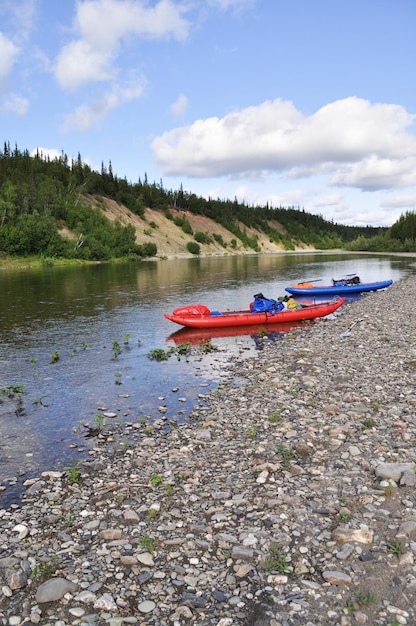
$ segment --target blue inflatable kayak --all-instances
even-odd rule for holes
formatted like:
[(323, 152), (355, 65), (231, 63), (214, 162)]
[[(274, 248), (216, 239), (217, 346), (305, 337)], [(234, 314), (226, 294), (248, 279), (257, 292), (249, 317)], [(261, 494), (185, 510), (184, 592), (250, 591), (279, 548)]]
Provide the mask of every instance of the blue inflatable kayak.
[(338, 280), (340, 281), (333, 281), (333, 285), (321, 286), (316, 286), (308, 282), (296, 284), (284, 289), (291, 294), (297, 296), (325, 296), (344, 295), (368, 292), (384, 289), (390, 286), (394, 282), (390, 280), (366, 283)]

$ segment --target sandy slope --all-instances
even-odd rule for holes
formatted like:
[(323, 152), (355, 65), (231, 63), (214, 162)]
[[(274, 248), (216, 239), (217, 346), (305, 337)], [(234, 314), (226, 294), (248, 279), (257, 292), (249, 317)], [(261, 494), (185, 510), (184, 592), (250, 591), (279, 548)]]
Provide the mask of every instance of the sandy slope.
[[(131, 224), (135, 227), (137, 243), (142, 244), (149, 241), (156, 244), (159, 257), (177, 258), (191, 256), (186, 247), (188, 242), (194, 241), (194, 237), (183, 232), (181, 228), (175, 225), (173, 220), (167, 218), (163, 212), (150, 209), (146, 209), (144, 219), (133, 213), (124, 206), (108, 198), (98, 198), (90, 195), (87, 200), (94, 206), (101, 209), (106, 216), (113, 221), (117, 220), (124, 225)], [(243, 247), (241, 240), (237, 240), (237, 249), (232, 249), (230, 243), (235, 237), (231, 232), (212, 220), (204, 216), (187, 213), (174, 209), (169, 209), (173, 218), (185, 216), (191, 225), (194, 234), (199, 231), (212, 236), (214, 234), (220, 235), (227, 246), (225, 247), (214, 241), (211, 245), (199, 244), (203, 255), (246, 254), (253, 254), (253, 249)], [(241, 225), (241, 229), (246, 231), (248, 236), (257, 235), (261, 253), (283, 252), (284, 248), (270, 241), (264, 233)], [(285, 233), (284, 228), (277, 222), (270, 222), (271, 226), (283, 234)], [(314, 249), (304, 246), (297, 249), (299, 250)]]

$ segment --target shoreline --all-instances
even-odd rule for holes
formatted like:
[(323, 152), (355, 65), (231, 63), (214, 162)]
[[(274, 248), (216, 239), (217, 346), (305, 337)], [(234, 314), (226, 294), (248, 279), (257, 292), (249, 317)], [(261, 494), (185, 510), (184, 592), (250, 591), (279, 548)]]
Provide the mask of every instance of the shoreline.
[(416, 623), (416, 610), (413, 599), (416, 589), (416, 474), (413, 467), (416, 456), (416, 315), (414, 311), (416, 280), (414, 274), (381, 292), (372, 293), (342, 307), (340, 314), (289, 332), (280, 341), (267, 341), (255, 357), (234, 357), (224, 367), (223, 381), (193, 411), (192, 422), (165, 433), (157, 422), (135, 446), (124, 447), (122, 433), (104, 441), (99, 441), (80, 468), (79, 480), (70, 483), (62, 472), (44, 472), (36, 479), (27, 481), (21, 506), (0, 511), (0, 534), (2, 538), (0, 616), (5, 624), (133, 624), (155, 626), (191, 623), (200, 626), (281, 626), (290, 624), (352, 626), (357, 623), (384, 625)]
[(182, 253), (134, 259), (116, 259), (104, 261), (92, 261), (72, 259), (65, 259), (51, 260), (47, 262), (40, 257), (33, 258), (9, 259), (0, 258), (0, 270), (29, 269), (36, 269), (50, 267), (56, 267), (95, 264), (127, 263), (134, 262), (156, 262), (167, 261), (180, 258), (202, 258), (238, 256), (248, 255), (259, 256), (300, 255), (320, 254), (318, 255), (343, 254), (381, 256), (416, 257), (416, 252), (385, 252), (353, 251), (338, 249), (320, 250), (303, 248), (298, 250), (290, 251), (283, 250), (274, 252), (261, 252), (257, 253), (249, 250), (241, 252), (236, 252), (224, 254), (212, 253), (214, 254), (203, 253), (196, 255)]

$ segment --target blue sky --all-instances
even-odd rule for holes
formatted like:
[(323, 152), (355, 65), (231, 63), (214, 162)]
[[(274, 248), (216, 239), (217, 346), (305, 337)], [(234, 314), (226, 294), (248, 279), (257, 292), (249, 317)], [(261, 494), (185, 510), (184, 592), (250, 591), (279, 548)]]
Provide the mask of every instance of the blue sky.
[(44, 154), (80, 157), (96, 170), (111, 162), (114, 173), (134, 183), (145, 176), (169, 189), (182, 188), (205, 197), (237, 199), (251, 205), (294, 206), (342, 224), (388, 226), (416, 206), (416, 89), (414, 81), (416, 0), (117, 0), (1, 0), (0, 9), (0, 141), (30, 152), (41, 149)]

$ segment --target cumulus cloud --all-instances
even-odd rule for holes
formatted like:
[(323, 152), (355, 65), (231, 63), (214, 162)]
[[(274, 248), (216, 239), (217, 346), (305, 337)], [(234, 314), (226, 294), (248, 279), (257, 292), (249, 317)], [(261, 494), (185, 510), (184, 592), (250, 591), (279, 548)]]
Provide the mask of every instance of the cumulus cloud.
[(63, 47), (56, 61), (55, 68), (55, 77), (62, 88), (73, 90), (88, 83), (100, 81), (108, 81), (116, 77), (117, 73), (114, 63), (119, 52), (121, 43), (132, 37), (158, 39), (172, 37), (181, 41), (188, 35), (190, 24), (183, 16), (188, 9), (185, 5), (168, 0), (160, 0), (154, 7), (148, 7), (145, 2), (137, 0), (88, 0), (77, 4), (77, 13), (74, 26), (76, 38)]
[(309, 117), (297, 110), (292, 103), (278, 99), (231, 113), (221, 118), (215, 117), (196, 121), (191, 125), (174, 129), (153, 140), (152, 145), (156, 163), (165, 175), (176, 175), (194, 177), (231, 177), (279, 174), (294, 178), (304, 178), (325, 174), (332, 185), (358, 187), (365, 190), (383, 189), (414, 184), (416, 149), (416, 138), (411, 129), (416, 117), (399, 105), (375, 104), (353, 96), (327, 104)]
[(14, 44), (11, 40), (6, 37), (0, 32), (0, 88), (11, 71), (14, 64), (19, 53), (19, 50)]
[(413, 186), (415, 184), (416, 154), (415, 150), (415, 155), (405, 158), (401, 158), (398, 154), (396, 158), (387, 158), (374, 154), (365, 157), (359, 162), (346, 164), (340, 167), (329, 179), (330, 184), (354, 187), (367, 191), (383, 190), (399, 187)]
[(187, 97), (183, 94), (180, 94), (177, 100), (171, 105), (170, 110), (173, 115), (178, 116), (182, 115), (187, 112), (188, 105), (188, 101)]

